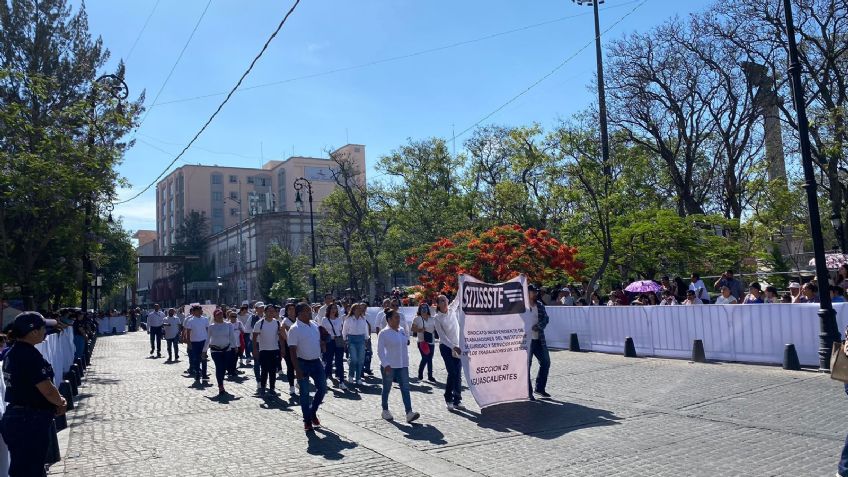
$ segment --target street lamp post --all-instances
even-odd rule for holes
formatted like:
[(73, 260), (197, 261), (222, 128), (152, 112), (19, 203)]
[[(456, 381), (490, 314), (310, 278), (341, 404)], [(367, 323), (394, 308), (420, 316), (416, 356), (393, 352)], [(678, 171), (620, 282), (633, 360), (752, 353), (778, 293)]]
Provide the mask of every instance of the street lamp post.
[(219, 306), (221, 303), (220, 297), (222, 285), (223, 287), (222, 277), (218, 276), (217, 278), (216, 276), (217, 292), (216, 302)]
[(817, 277), (819, 288), (820, 346), (819, 351), (820, 371), (829, 371), (832, 347), (833, 343), (841, 340), (836, 320), (836, 313), (832, 306), (829, 288), (829, 275), (826, 262), (818, 201), (816, 190), (817, 186), (813, 166), (803, 87), (792, 13), (792, 0), (784, 0), (784, 7), (789, 49), (789, 71), (791, 78), (793, 99), (797, 115), (797, 121), (805, 182), (803, 186), (806, 190)]
[(239, 177), (238, 187), (239, 189), (238, 193), (239, 199), (234, 199), (230, 197), (224, 197), (224, 200), (228, 200), (237, 204), (238, 204), (238, 226), (237, 230), (238, 238), (238, 256), (236, 274), (237, 289), (236, 294), (236, 303), (241, 303), (240, 293), (241, 293), (241, 282), (243, 277), (242, 250), (242, 226), (243, 222), (242, 218), (241, 181)]
[(305, 186), (308, 195), (310, 219), (311, 240), (312, 264), (311, 278), (313, 291), (313, 302), (317, 302), (317, 281), (315, 270), (317, 264), (316, 255), (314, 223), (313, 199), (311, 182), (305, 178), (302, 177), (295, 180), (294, 185), (296, 192), (296, 197), (295, 202), (298, 212), (303, 212), (303, 201), (301, 191)]
[[(94, 154), (97, 106), (97, 89), (102, 86), (114, 99), (121, 101), (127, 98), (129, 94), (128, 86), (118, 75), (106, 74), (94, 79), (88, 99), (90, 104), (90, 121), (87, 142), (90, 154)], [(88, 249), (88, 242), (92, 232), (91, 228), (94, 205), (94, 198), (90, 196), (85, 199), (85, 214), (83, 239), (82, 262), (83, 269), (82, 274), (81, 306), (83, 311), (87, 310), (89, 280), (88, 275), (91, 268), (91, 260)]]
[(603, 164), (603, 172), (605, 176), (611, 176), (611, 168), (609, 160), (609, 143), (605, 94), (605, 86), (603, 70), (601, 39), (601, 35), (599, 23), (599, 9), (598, 5), (604, 3), (604, 0), (571, 0), (578, 5), (588, 5), (593, 6), (594, 18), (596, 56), (596, 65), (597, 69), (599, 118), (601, 138), (601, 148)]

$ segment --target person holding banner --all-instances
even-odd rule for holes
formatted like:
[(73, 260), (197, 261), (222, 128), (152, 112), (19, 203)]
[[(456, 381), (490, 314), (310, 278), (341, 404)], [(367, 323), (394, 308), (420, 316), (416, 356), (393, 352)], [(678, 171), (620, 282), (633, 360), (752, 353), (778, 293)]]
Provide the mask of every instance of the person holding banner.
[(412, 332), (417, 333), (418, 343), (418, 348), (421, 355), (421, 359), (418, 369), (418, 381), (423, 380), (423, 372), (426, 367), (428, 373), (428, 381), (433, 382), (437, 382), (433, 376), (432, 365), (432, 361), (435, 350), (434, 337), (435, 326), (433, 318), (431, 317), (430, 308), (426, 302), (418, 306), (417, 315), (413, 321), (412, 326)]
[(461, 395), (462, 381), (460, 356), (462, 351), (459, 346), (460, 340), (460, 327), (455, 315), (449, 313), (447, 296), (439, 295), (437, 299), (437, 306), (433, 321), (433, 327), (440, 339), (439, 350), (444, 362), (448, 376), (445, 385), (445, 392), (444, 396), (447, 409), (450, 411), (466, 409), (461, 403), (462, 399)]
[(382, 387), (382, 418), (389, 421), (394, 419), (388, 407), (388, 398), (394, 381), (398, 381), (405, 409), (407, 423), (411, 423), (419, 418), (420, 414), (412, 410), (409, 386), (408, 368), (409, 364), (408, 349), (408, 336), (405, 329), (400, 327), (400, 313), (396, 310), (386, 309), (385, 314), (388, 325), (378, 334), (377, 348), (383, 378)]
[[(536, 380), (535, 393), (545, 397), (550, 397), (550, 394), (545, 391), (551, 361), (545, 339), (544, 330), (549, 321), (544, 304), (539, 299), (539, 290), (537, 286), (533, 285), (528, 285), (529, 300), (531, 304), (530, 311), (530, 316), (532, 321), (531, 332), (531, 356), (528, 362), (528, 369), (532, 364), (532, 360), (534, 356), (539, 362), (539, 369)], [(528, 375), (528, 386), (530, 386), (530, 400), (534, 400), (532, 387), (529, 381), (529, 373)]]

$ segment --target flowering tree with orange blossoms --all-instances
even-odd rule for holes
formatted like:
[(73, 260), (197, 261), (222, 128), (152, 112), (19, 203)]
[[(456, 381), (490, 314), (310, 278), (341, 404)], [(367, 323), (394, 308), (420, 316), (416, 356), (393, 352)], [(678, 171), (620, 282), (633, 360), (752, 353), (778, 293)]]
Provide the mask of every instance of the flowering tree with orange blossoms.
[(468, 231), (463, 231), (429, 244), (415, 248), (405, 261), (409, 265), (416, 265), (422, 275), (418, 278), (429, 294), (440, 293), (456, 293), (458, 274), (468, 274), (487, 282), (493, 283), (506, 281), (521, 273), (526, 274), (532, 282), (546, 283), (560, 281), (577, 276), (584, 265), (575, 259), (577, 249), (561, 243), (546, 230), (524, 229), (517, 225), (496, 226), (478, 235)]

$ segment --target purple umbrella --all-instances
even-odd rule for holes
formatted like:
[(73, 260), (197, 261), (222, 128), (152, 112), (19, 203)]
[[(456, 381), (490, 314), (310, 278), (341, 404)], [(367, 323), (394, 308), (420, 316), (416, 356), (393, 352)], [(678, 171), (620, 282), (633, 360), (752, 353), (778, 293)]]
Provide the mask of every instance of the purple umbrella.
[(662, 286), (653, 281), (649, 280), (639, 280), (641, 281), (636, 281), (628, 285), (625, 289), (625, 291), (636, 293), (640, 293), (657, 292), (662, 290)]
[[(825, 256), (827, 268), (832, 270), (837, 269), (843, 264), (848, 263), (848, 255), (840, 253), (827, 253)], [(815, 266), (815, 260), (814, 258), (809, 261), (809, 266)]]

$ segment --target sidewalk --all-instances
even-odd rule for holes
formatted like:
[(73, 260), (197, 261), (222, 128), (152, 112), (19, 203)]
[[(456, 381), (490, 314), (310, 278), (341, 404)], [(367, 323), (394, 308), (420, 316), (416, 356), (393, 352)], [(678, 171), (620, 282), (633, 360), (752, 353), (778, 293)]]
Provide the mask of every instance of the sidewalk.
[[(225, 403), (215, 398), (216, 386), (198, 389), (182, 374), (188, 366), (185, 355), (173, 366), (147, 356), (147, 341), (143, 332), (100, 338), (74, 411), (64, 460), (51, 468), (51, 475), (86, 476), (231, 476), (308, 475), (383, 476), (413, 475), (704, 476), (730, 475), (833, 476), (848, 426), (848, 400), (839, 383), (812, 372), (788, 372), (778, 368), (728, 364), (694, 364), (677, 360), (633, 359), (594, 353), (553, 352), (549, 390), (553, 400), (493, 407), (481, 412), (467, 391), (463, 395), (469, 411), (451, 414), (444, 407), (441, 384), (413, 383), (412, 405), (423, 417), (413, 425), (380, 420), (380, 389), (375, 378), (362, 393), (329, 391), (319, 416), (324, 427), (310, 436), (303, 432), (298, 403), (287, 396), (288, 384), (278, 382), (279, 398), (271, 400), (257, 398), (250, 368), (243, 384), (226, 383), (233, 398)], [(398, 419), (403, 410), (398, 390), (393, 390), (390, 407)], [(445, 374), (441, 360), (435, 357), (435, 376), (443, 383)], [(412, 346), (411, 359), (417, 371), (418, 353)]]

